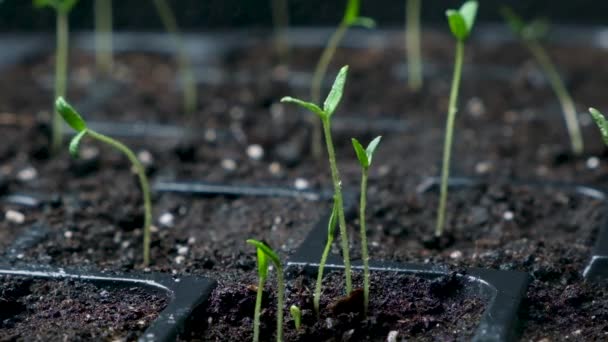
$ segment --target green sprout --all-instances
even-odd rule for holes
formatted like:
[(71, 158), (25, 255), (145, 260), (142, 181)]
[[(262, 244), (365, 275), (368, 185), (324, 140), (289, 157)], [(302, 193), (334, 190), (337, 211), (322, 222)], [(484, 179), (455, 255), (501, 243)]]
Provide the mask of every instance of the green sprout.
[[(54, 86), (55, 92), (55, 98), (65, 96), (67, 87), (69, 36), (69, 13), (79, 0), (33, 0), (34, 6), (39, 8), (50, 7), (56, 11), (56, 40), (55, 77), (55, 82)], [(60, 150), (63, 141), (62, 136), (63, 126), (58, 113), (53, 110), (52, 126), (51, 148), (54, 153)]]
[(337, 208), (341, 239), (341, 244), (345, 269), (346, 286), (346, 290), (349, 295), (352, 291), (352, 284), (351, 269), (349, 251), (349, 241), (346, 226), (344, 211), (341, 181), (339, 171), (337, 166), (335, 150), (331, 134), (331, 118), (335, 112), (339, 104), (343, 94), (349, 67), (344, 65), (341, 69), (325, 101), (322, 109), (314, 103), (304, 101), (290, 97), (285, 97), (280, 101), (296, 104), (310, 111), (319, 117), (323, 127), (334, 189), (334, 204)]
[(69, 150), (73, 157), (77, 157), (82, 139), (87, 136), (106, 144), (114, 148), (122, 153), (128, 158), (138, 175), (143, 197), (144, 209), (144, 223), (143, 246), (143, 262), (144, 266), (148, 266), (150, 262), (150, 254), (151, 226), (152, 216), (151, 199), (148, 180), (145, 172), (145, 168), (130, 149), (122, 143), (89, 128), (87, 124), (80, 114), (66, 101), (62, 97), (58, 97), (55, 103), (55, 109), (69, 126), (77, 132), (77, 135), (70, 141)]
[(289, 47), (287, 35), (287, 28), (289, 24), (289, 20), (287, 0), (272, 0), (272, 11), (274, 27), (274, 36), (275, 48), (281, 64), (286, 64), (288, 59), (289, 51)]
[[(372, 28), (376, 25), (373, 19), (359, 16), (360, 4), (360, 0), (348, 0), (347, 6), (342, 20), (336, 31), (332, 34), (315, 68), (311, 85), (311, 99), (313, 103), (319, 103), (321, 100), (321, 91), (324, 78), (331, 61), (339, 45), (349, 28), (355, 26), (360, 26), (368, 28)], [(315, 158), (320, 158), (322, 154), (322, 125), (319, 120), (314, 120), (312, 139), (312, 153)]]
[(603, 114), (596, 109), (594, 108), (589, 108), (589, 111), (594, 121), (598, 127), (599, 129), (604, 143), (608, 146), (608, 122)]
[(320, 302), (322, 282), (324, 270), (325, 265), (333, 243), (335, 235), (335, 229), (337, 225), (337, 220), (338, 214), (337, 212), (338, 208), (335, 202), (334, 203), (332, 211), (329, 221), (328, 226), (328, 231), (326, 244), (319, 265), (315, 289), (313, 297), (313, 306), (317, 317), (319, 317), (320, 311)]
[(294, 325), (296, 330), (300, 330), (301, 328), (302, 313), (300, 308), (298, 306), (294, 305), (293, 304), (290, 308), (290, 313), (294, 321)]
[(154, 3), (161, 20), (166, 29), (172, 36), (177, 46), (178, 56), (178, 65), (183, 88), (183, 103), (186, 114), (192, 114), (196, 110), (197, 104), (197, 91), (196, 84), (192, 70), (191, 62), (184, 45), (177, 22), (176, 18), (171, 8), (168, 4), (166, 0), (154, 0)]
[(112, 6), (112, 0), (94, 0), (95, 25), (96, 63), (98, 69), (107, 75), (108, 75), (112, 72), (113, 64), (113, 44), (112, 29), (113, 25)]
[(584, 143), (581, 132), (576, 109), (574, 102), (563, 81), (557, 69), (551, 60), (548, 54), (539, 41), (547, 34), (549, 28), (547, 22), (543, 20), (535, 20), (527, 23), (510, 8), (505, 6), (501, 10), (502, 15), (514, 33), (518, 35), (542, 69), (559, 101), (561, 106), (569, 135), (572, 150), (575, 155), (581, 155), (584, 149)]
[(277, 269), (277, 280), (278, 284), (277, 299), (277, 324), (276, 341), (281, 342), (283, 339), (283, 300), (285, 288), (283, 276), (283, 268), (278, 254), (271, 249), (266, 243), (257, 240), (249, 239), (246, 242), (256, 247), (258, 262), (258, 273), (260, 280), (257, 292), (255, 312), (254, 315), (254, 342), (259, 341), (259, 331), (262, 293), (264, 284), (267, 276), (269, 261), (273, 263)]
[(408, 58), (407, 71), (408, 69), (408, 83), (411, 90), (418, 90), (422, 87), (423, 81), (423, 68), (421, 52), (421, 29), (420, 25), (421, 5), (421, 0), (406, 0), (406, 32), (405, 36), (406, 44), (406, 50)]
[(448, 191), (448, 183), (450, 167), (451, 152), (455, 119), (457, 112), (457, 105), (464, 55), (464, 43), (469, 36), (474, 25), (478, 7), (477, 1), (466, 1), (458, 10), (448, 9), (446, 13), (451, 32), (457, 41), (456, 48), (455, 65), (450, 95), (444, 147), (441, 180), (440, 200), (437, 219), (435, 234), (438, 237), (442, 235), (444, 229)]
[(357, 139), (352, 138), (352, 143), (361, 167), (362, 169), (362, 173), (360, 195), (360, 226), (361, 248), (364, 270), (364, 313), (367, 315), (369, 303), (370, 273), (369, 275), (369, 258), (366, 231), (366, 213), (367, 185), (369, 169), (371, 165), (373, 156), (381, 139), (381, 135), (372, 140), (367, 148), (363, 148)]

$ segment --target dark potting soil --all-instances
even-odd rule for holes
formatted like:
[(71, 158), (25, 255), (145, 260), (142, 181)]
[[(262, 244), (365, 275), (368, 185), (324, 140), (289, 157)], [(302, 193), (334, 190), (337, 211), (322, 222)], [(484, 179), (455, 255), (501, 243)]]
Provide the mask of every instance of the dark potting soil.
[[(284, 317), (285, 341), (386, 341), (389, 334), (397, 332), (396, 340), (411, 339), (422, 341), (451, 340), (466, 340), (472, 336), (485, 309), (484, 300), (466, 289), (467, 285), (453, 274), (433, 280), (395, 273), (371, 273), (369, 317), (365, 318), (362, 314), (363, 307), (362, 290), (357, 290), (347, 298), (344, 297), (344, 281), (342, 272), (329, 272), (324, 279), (320, 307), (320, 319), (316, 318), (312, 301), (315, 279), (292, 270), (295, 279), (287, 283)], [(214, 291), (202, 321), (205, 325), (199, 325), (204, 331), (188, 331), (181, 338), (186, 341), (251, 340), (253, 332), (253, 315), (255, 303), (257, 280), (251, 276), (238, 279), (224, 279)], [(263, 298), (260, 340), (273, 341), (276, 330), (276, 285), (273, 278), (268, 280)], [(296, 331), (289, 315), (290, 305), (298, 305), (302, 311), (302, 330)], [(355, 285), (360, 286), (362, 282), (358, 274), (354, 276)]]
[(166, 305), (168, 299), (161, 295), (149, 293), (139, 288), (104, 288), (89, 283), (70, 280), (41, 280), (12, 276), (1, 276), (0, 301), (2, 309), (0, 313), (0, 341), (48, 341), (52, 340), (71, 341), (114, 341), (119, 340), (134, 341), (158, 315)]

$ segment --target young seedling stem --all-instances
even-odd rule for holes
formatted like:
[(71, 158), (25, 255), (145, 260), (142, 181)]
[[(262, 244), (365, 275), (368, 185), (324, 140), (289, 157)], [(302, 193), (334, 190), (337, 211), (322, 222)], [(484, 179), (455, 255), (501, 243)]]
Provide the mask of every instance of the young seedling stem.
[(373, 156), (381, 139), (380, 135), (370, 142), (367, 148), (363, 148), (357, 139), (352, 138), (352, 143), (359, 161), (362, 169), (362, 173), (360, 193), (360, 213), (359, 217), (360, 223), (361, 253), (363, 261), (364, 271), (364, 312), (366, 316), (368, 312), (369, 302), (370, 276), (369, 267), (369, 257), (366, 230), (366, 214), (367, 185), (369, 170), (372, 162)]
[[(336, 30), (331, 36), (315, 68), (311, 85), (311, 97), (312, 103), (320, 103), (321, 97), (321, 93), (323, 82), (329, 66), (338, 47), (350, 27), (358, 25), (364, 27), (371, 28), (375, 26), (375, 22), (370, 18), (359, 16), (360, 0), (348, 0), (347, 6), (345, 10), (345, 14), (341, 22)], [(314, 157), (318, 159), (322, 156), (322, 123), (313, 117), (313, 129), (311, 149)]]
[(285, 102), (294, 103), (305, 108), (318, 116), (321, 120), (324, 132), (329, 161), (334, 189), (334, 204), (337, 208), (341, 239), (341, 244), (345, 270), (346, 286), (347, 295), (352, 292), (352, 285), (351, 268), (349, 252), (349, 242), (345, 219), (342, 190), (342, 186), (336, 160), (335, 151), (331, 133), (331, 118), (338, 106), (342, 97), (348, 72), (348, 66), (341, 67), (341, 69), (333, 85), (331, 90), (324, 103), (323, 109), (313, 103), (289, 97), (285, 97), (280, 101)]
[(328, 231), (326, 244), (323, 251), (317, 274), (317, 278), (313, 298), (313, 306), (316, 314), (318, 318), (320, 314), (320, 300), (322, 287), (322, 283), (325, 265), (333, 243), (335, 235), (335, 229), (337, 225), (338, 209), (334, 201), (334, 204), (330, 218), (328, 224)]
[(294, 321), (294, 326), (296, 330), (300, 330), (301, 328), (301, 323), (302, 315), (301, 310), (298, 306), (294, 305), (293, 304), (290, 308), (290, 313)]
[(508, 7), (503, 7), (501, 11), (510, 28), (516, 33), (533, 56), (545, 74), (550, 84), (560, 103), (563, 113), (570, 140), (572, 150), (575, 155), (582, 155), (584, 148), (584, 142), (581, 131), (574, 102), (563, 81), (556, 67), (549, 56), (547, 52), (540, 43), (540, 39), (546, 34), (548, 29), (546, 24), (539, 20), (534, 21), (527, 23), (512, 10)]
[(261, 294), (267, 274), (269, 261), (273, 263), (277, 270), (277, 284), (278, 288), (277, 293), (277, 323), (276, 342), (283, 342), (283, 312), (285, 285), (284, 281), (282, 264), (278, 255), (268, 245), (263, 242), (251, 239), (248, 239), (247, 242), (257, 248), (256, 249), (258, 260), (258, 267), (259, 279), (264, 278), (264, 282), (260, 281), (257, 294), (254, 322), (254, 342), (259, 341), (259, 330), (261, 306)]
[(477, 1), (468, 1), (458, 10), (448, 10), (446, 13), (451, 30), (457, 41), (456, 47), (455, 64), (450, 96), (444, 146), (441, 177), (440, 198), (435, 233), (435, 237), (440, 237), (443, 233), (445, 224), (446, 208), (448, 192), (448, 186), (454, 126), (457, 109), (458, 95), (462, 71), (464, 56), (464, 43), (470, 34), (474, 24), (478, 6)]
[(174, 14), (171, 8), (168, 4), (166, 0), (154, 0), (157, 11), (166, 30), (173, 36), (177, 49), (177, 57), (180, 76), (183, 88), (183, 103), (186, 114), (191, 114), (195, 112), (197, 105), (197, 94), (196, 83), (192, 69), (191, 62), (182, 39), (180, 31)]
[(289, 53), (289, 44), (287, 34), (287, 28), (289, 24), (288, 5), (286, 0), (272, 0), (272, 6), (273, 14), (275, 47), (280, 64), (286, 65), (288, 63)]
[(95, 22), (96, 34), (95, 38), (96, 50), (96, 62), (98, 70), (107, 75), (111, 74), (113, 66), (113, 38), (112, 29), (113, 25), (112, 4), (112, 0), (95, 0), (94, 6), (95, 16)]
[(608, 145), (608, 122), (603, 114), (596, 109), (594, 108), (589, 108), (589, 111), (594, 121), (598, 127), (600, 131), (603, 141), (607, 147)]
[(410, 89), (418, 91), (422, 87), (423, 81), (423, 68), (421, 52), (421, 29), (420, 25), (421, 5), (421, 0), (406, 0), (406, 44), (408, 76), (408, 82)]
[(125, 145), (120, 142), (100, 133), (94, 131), (87, 127), (86, 123), (80, 114), (67, 102), (62, 97), (58, 97), (55, 103), (56, 110), (70, 127), (72, 127), (77, 133), (70, 143), (70, 151), (73, 156), (77, 157), (81, 139), (88, 136), (103, 143), (107, 144), (124, 154), (129, 160), (134, 168), (139, 180), (142, 192), (144, 207), (144, 224), (143, 247), (143, 262), (144, 266), (148, 266), (150, 262), (150, 250), (151, 232), (152, 212), (150, 191), (149, 184), (144, 167), (131, 150)]

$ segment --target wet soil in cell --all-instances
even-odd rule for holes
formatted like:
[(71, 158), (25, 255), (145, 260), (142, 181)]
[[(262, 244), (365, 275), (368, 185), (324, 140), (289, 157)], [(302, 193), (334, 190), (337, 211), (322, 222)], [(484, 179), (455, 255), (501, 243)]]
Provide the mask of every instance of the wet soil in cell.
[(0, 316), (0, 341), (40, 341), (44, 340), (79, 341), (114, 341), (118, 340), (136, 341), (138, 337), (166, 306), (167, 298), (136, 287), (104, 288), (89, 283), (70, 280), (44, 280), (12, 276), (0, 276), (0, 302), (2, 309)]
[[(467, 340), (473, 335), (485, 308), (484, 299), (466, 291), (467, 286), (453, 274), (433, 280), (390, 272), (384, 273), (372, 273), (371, 278), (369, 316), (365, 318), (362, 314), (363, 307), (362, 290), (357, 288), (349, 297), (344, 297), (344, 281), (342, 272), (329, 272), (324, 280), (320, 319), (315, 318), (312, 296), (315, 279), (292, 270), (296, 278), (288, 282), (286, 292), (284, 328), (286, 341), (385, 341), (391, 332), (397, 332), (397, 339), (414, 339), (422, 341), (445, 340)], [(181, 338), (186, 341), (250, 340), (253, 334), (252, 321), (255, 303), (257, 280), (253, 277), (246, 277), (237, 282), (224, 278), (213, 293), (203, 321), (205, 331), (188, 331)], [(269, 279), (269, 283), (265, 288), (261, 324), (261, 340), (269, 341), (274, 339), (276, 328), (276, 299), (274, 279)], [(290, 305), (298, 305), (302, 311), (302, 330), (296, 331), (293, 327), (294, 322), (289, 316)], [(361, 286), (359, 277), (355, 276), (355, 286)]]

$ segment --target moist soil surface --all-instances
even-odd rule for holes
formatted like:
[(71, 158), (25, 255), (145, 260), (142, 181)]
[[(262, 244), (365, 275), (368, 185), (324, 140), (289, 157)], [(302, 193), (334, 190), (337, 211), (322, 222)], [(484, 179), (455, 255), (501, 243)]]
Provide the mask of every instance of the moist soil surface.
[[(287, 282), (284, 325), (285, 341), (385, 341), (392, 331), (398, 332), (397, 339), (413, 339), (423, 341), (450, 340), (468, 340), (473, 335), (485, 308), (484, 299), (474, 292), (466, 291), (467, 286), (454, 274), (433, 280), (390, 272), (371, 274), (369, 315), (366, 319), (363, 314), (363, 297), (361, 289), (357, 289), (349, 297), (344, 297), (344, 281), (342, 273), (331, 272), (324, 277), (324, 285), (320, 305), (320, 319), (315, 317), (312, 299), (315, 279), (292, 269), (293, 280)], [(252, 319), (255, 303), (257, 280), (250, 276), (237, 282), (228, 281), (221, 284), (213, 293), (203, 319), (206, 324), (203, 331), (192, 330), (181, 336), (184, 341), (252, 340)], [(273, 341), (276, 330), (276, 299), (274, 279), (265, 287), (262, 308), (260, 339), (264, 341)], [(302, 329), (296, 332), (288, 309), (292, 305), (298, 305), (302, 311)], [(354, 286), (361, 286), (360, 278), (356, 276)]]
[(99, 287), (90, 283), (67, 280), (44, 280), (11, 276), (0, 276), (0, 302), (2, 309), (0, 316), (0, 341), (114, 341), (118, 340), (136, 341), (139, 336), (166, 306), (167, 297), (135, 287), (113, 288)]
[[(328, 75), (330, 82), (339, 66), (350, 63), (351, 71), (342, 105), (334, 117), (334, 138), (345, 189), (356, 192), (360, 173), (349, 138), (356, 137), (365, 144), (378, 134), (384, 136), (371, 170), (368, 209), (371, 254), (377, 258), (511, 269), (529, 271), (535, 279), (527, 296), (525, 336), (533, 338), (570, 336), (604, 340), (605, 324), (590, 325), (603, 317), (608, 296), (598, 287), (584, 283), (580, 273), (588, 259), (602, 213), (598, 201), (560, 190), (536, 191), (530, 188), (507, 185), (513, 179), (564, 181), (602, 186), (608, 174), (607, 152), (587, 114), (579, 115), (587, 149), (581, 157), (571, 154), (567, 135), (556, 99), (528, 54), (516, 44), (493, 45), (471, 41), (465, 53), (470, 70), (463, 77), (453, 156), (452, 174), (482, 177), (492, 184), (450, 192), (448, 226), (452, 243), (441, 243), (438, 250), (427, 243), (433, 229), (437, 195), (432, 192), (420, 193), (416, 190), (431, 176), (439, 174), (454, 43), (444, 35), (433, 34), (425, 38), (424, 59), (446, 71), (430, 75), (419, 93), (408, 89), (399, 70), (404, 69), (402, 48), (340, 49)], [(331, 188), (327, 159), (316, 160), (310, 156), (308, 114), (278, 102), (284, 94), (309, 98), (306, 83), (296, 81), (309, 76), (320, 48), (298, 48), (293, 54), (289, 79), (282, 68), (273, 67), (268, 41), (259, 41), (248, 49), (236, 49), (213, 64), (197, 66), (197, 70), (228, 70), (228, 83), (200, 82), (199, 110), (192, 116), (182, 115), (175, 63), (169, 56), (131, 53), (117, 55), (117, 72), (105, 81), (93, 72), (93, 58), (82, 51), (73, 51), (69, 99), (90, 119), (171, 124), (191, 130), (171, 139), (131, 137), (123, 139), (145, 160), (150, 179), (193, 179), (219, 183), (293, 186), (297, 182), (314, 189)], [(2, 72), (0, 102), (0, 134), (12, 143), (0, 146), (0, 194), (32, 193), (45, 199), (46, 205), (36, 210), (2, 203), (0, 246), (11, 262), (35, 262), (128, 271), (140, 267), (142, 206), (136, 178), (129, 173), (130, 166), (123, 156), (88, 140), (83, 143), (82, 159), (74, 161), (64, 152), (51, 159), (47, 144), (53, 58), (39, 54)], [(287, 199), (201, 199), (159, 194), (155, 200), (152, 270), (212, 274), (220, 279), (219, 291), (257, 283), (248, 278), (255, 269), (254, 255), (243, 241), (247, 238), (264, 238), (286, 258), (330, 205)], [(568, 46), (548, 46), (580, 110), (590, 105), (603, 109), (608, 103), (601, 89), (608, 75), (594, 67), (607, 59), (608, 51), (584, 48), (586, 59), (578, 58)], [(42, 238), (27, 240), (22, 252), (9, 253), (16, 239), (35, 225), (43, 227)], [(487, 66), (509, 67), (507, 78), (489, 73)], [(585, 294), (573, 302), (559, 299), (571, 293)], [(23, 222), (8, 214), (10, 209), (25, 215)], [(250, 73), (250, 81), (237, 80), (241, 73)], [(171, 227), (160, 223), (169, 217), (174, 217)], [(538, 330), (544, 325), (553, 327), (552, 333)], [(357, 235), (353, 234), (353, 252), (357, 251)], [(358, 231), (357, 220), (351, 220), (353, 228)]]

